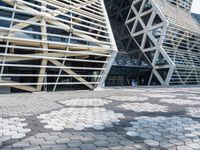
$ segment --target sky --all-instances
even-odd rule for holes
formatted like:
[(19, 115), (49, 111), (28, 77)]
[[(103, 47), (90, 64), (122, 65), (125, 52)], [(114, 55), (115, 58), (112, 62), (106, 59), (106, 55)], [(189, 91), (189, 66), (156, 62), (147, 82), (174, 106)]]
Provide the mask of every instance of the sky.
[(200, 0), (193, 0), (193, 4), (192, 7), (191, 12), (198, 13), (200, 14)]

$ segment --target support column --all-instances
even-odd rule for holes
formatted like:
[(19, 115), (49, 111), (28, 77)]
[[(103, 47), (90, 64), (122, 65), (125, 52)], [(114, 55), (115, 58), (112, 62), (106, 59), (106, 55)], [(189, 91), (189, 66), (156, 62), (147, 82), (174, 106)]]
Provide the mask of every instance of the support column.
[[(41, 32), (43, 33), (47, 33), (46, 22), (44, 16), (41, 20), (41, 24), (42, 24), (41, 28)], [(44, 82), (45, 76), (40, 76), (38, 79), (37, 83), (41, 83)], [(48, 60), (46, 59), (42, 59), (41, 66), (47, 66)], [(40, 68), (40, 72), (39, 73), (40, 75), (44, 75), (46, 71), (46, 68)], [(38, 84), (37, 86), (37, 90), (40, 91), (42, 90), (42, 84)], [(46, 43), (42, 43), (42, 47), (45, 49), (48, 49), (48, 45)], [(42, 41), (47, 41), (47, 35), (42, 35)], [(46, 4), (42, 4), (42, 5), (44, 9), (45, 10), (40, 10), (42, 11), (46, 11)], [(44, 56), (46, 54), (48, 54), (48, 51), (43, 51)]]

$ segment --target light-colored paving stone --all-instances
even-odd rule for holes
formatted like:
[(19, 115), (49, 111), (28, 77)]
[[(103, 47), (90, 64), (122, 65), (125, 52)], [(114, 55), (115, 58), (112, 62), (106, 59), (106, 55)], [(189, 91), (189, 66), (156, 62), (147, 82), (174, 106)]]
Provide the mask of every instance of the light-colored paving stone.
[(127, 135), (132, 136), (130, 137), (135, 137), (139, 136), (139, 133), (133, 131), (129, 131), (128, 133), (127, 131)]
[(170, 143), (166, 141), (167, 142), (162, 142), (160, 143), (160, 147), (166, 149), (172, 149), (170, 150), (176, 149), (176, 145)]
[(177, 146), (177, 150), (193, 150), (193, 149), (187, 146)]
[(185, 145), (191, 148), (196, 149), (200, 149), (200, 144), (199, 143), (191, 142), (186, 142), (186, 144)]
[(195, 97), (193, 94), (192, 96), (188, 96), (189, 99), (198, 100), (200, 100), (200, 97), (195, 95)]
[(14, 143), (12, 146), (12, 147), (17, 148), (29, 147), (30, 145), (31, 144), (27, 141), (22, 141), (20, 142)]
[(93, 144), (83, 144), (80, 146), (81, 150), (89, 150), (96, 149), (96, 146)]
[(26, 133), (31, 132), (31, 129), (28, 128), (28, 124), (23, 122), (26, 120), (23, 118), (15, 117), (13, 117), (8, 119), (0, 118), (0, 135), (1, 133), (0, 139), (0, 143), (4, 142), (10, 139), (18, 139), (22, 138), (26, 136)]
[(145, 101), (149, 99), (148, 97), (142, 96), (144, 97), (136, 96), (110, 96), (112, 97), (108, 97), (108, 99), (120, 101)]
[(152, 98), (175, 98), (176, 96), (169, 93), (170, 94), (166, 93), (161, 93), (157, 92), (159, 93), (144, 93), (141, 95), (146, 96)]
[(159, 146), (159, 142), (158, 142), (154, 140), (144, 140), (144, 143), (148, 144), (150, 146)]
[(198, 107), (189, 107), (187, 108), (186, 109), (186, 113), (191, 116), (193, 117), (197, 117), (200, 118), (200, 108)]
[(97, 107), (89, 108), (85, 107), (79, 108), (69, 107), (71, 108), (64, 108), (60, 110), (57, 111), (53, 111), (48, 114), (42, 114), (36, 118), (42, 119), (41, 122), (44, 123), (48, 124), (43, 127), (48, 128), (49, 128), (53, 130), (62, 130), (65, 128), (72, 128), (75, 130), (82, 130), (89, 127), (93, 128), (97, 130), (101, 130), (107, 127), (107, 125), (111, 125), (112, 123), (116, 123), (120, 121), (119, 119), (125, 118), (124, 117), (124, 115), (120, 113), (115, 113), (115, 112), (111, 110), (107, 110), (104, 108)]
[(59, 98), (58, 97), (58, 96), (46, 93), (36, 94), (24, 93), (26, 94), (16, 94), (4, 95), (0, 95), (1, 113), (1, 115), (5, 117), (10, 116), (10, 117), (17, 116), (15, 117), (22, 116), (30, 116), (55, 109), (61, 108), (62, 106), (54, 101)]
[(136, 112), (167, 112), (168, 110), (168, 106), (161, 105), (148, 103), (124, 103), (119, 106), (118, 107), (128, 110), (132, 110)]
[(89, 106), (94, 106), (92, 107), (97, 106), (102, 106), (110, 103), (113, 101), (102, 99), (98, 99), (94, 98), (92, 99), (74, 99), (62, 101), (59, 101), (60, 103), (65, 105), (66, 106), (71, 106), (69, 107), (76, 106), (82, 106), (80, 107)]
[[(185, 146), (198, 149), (199, 146), (200, 148), (200, 143), (191, 142), (196, 139), (200, 139), (196, 134), (198, 134), (200, 122), (194, 121), (190, 118), (182, 117), (161, 117), (163, 116), (157, 117), (148, 117), (144, 116), (142, 117), (138, 117), (134, 119), (137, 120), (129, 123), (133, 126), (131, 127), (127, 127), (123, 129), (125, 130), (127, 135), (131, 137), (139, 137), (144, 139), (144, 143), (145, 143), (150, 146), (154, 147), (156, 146), (160, 146), (167, 149), (170, 148), (174, 149), (173, 148), (177, 146)], [(198, 133), (194, 134), (192, 134), (196, 132)], [(162, 126), (165, 125), (167, 126)]]
[(184, 145), (184, 142), (178, 139), (172, 139), (174, 138), (170, 139), (169, 138), (169, 143), (171, 143), (178, 146), (180, 145)]
[(160, 102), (168, 103), (172, 104), (183, 105), (200, 105), (200, 101), (191, 100), (183, 99), (161, 99)]

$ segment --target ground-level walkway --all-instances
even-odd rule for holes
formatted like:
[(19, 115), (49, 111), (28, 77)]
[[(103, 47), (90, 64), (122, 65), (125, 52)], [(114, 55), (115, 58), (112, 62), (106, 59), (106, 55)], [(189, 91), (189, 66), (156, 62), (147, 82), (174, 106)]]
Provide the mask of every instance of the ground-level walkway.
[(140, 88), (108, 89), (100, 91), (74, 91), (50, 93), (31, 93), (20, 94), (0, 95), (0, 149), (8, 150), (13, 149), (28, 149), (32, 150), (43, 149), (47, 150), (51, 149), (64, 150), (70, 149), (77, 150), (101, 150), (114, 149), (118, 150), (153, 149), (172, 149), (185, 150), (200, 149), (200, 88), (176, 88), (172, 87), (166, 88), (150, 87), (148, 88)]

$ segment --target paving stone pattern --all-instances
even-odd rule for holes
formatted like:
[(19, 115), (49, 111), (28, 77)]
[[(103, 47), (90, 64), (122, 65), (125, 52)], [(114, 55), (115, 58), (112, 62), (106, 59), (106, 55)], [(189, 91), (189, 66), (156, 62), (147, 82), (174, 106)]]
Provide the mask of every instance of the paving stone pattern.
[(185, 105), (200, 105), (200, 99), (199, 101), (191, 100), (187, 100), (183, 99), (185, 100), (181, 99), (161, 99), (160, 102), (168, 103), (172, 104)]
[(119, 106), (118, 107), (128, 110), (132, 110), (136, 112), (167, 112), (168, 110), (168, 106), (161, 105), (148, 103), (124, 103)]
[(73, 100), (69, 100), (61, 101), (59, 102), (66, 106), (103, 106), (103, 105), (111, 103), (113, 101), (102, 99), (71, 99)]
[(0, 149), (5, 150), (85, 150), (175, 150), (200, 150), (200, 88), (196, 87), (183, 87), (185, 88), (175, 87), (164, 88), (156, 87), (143, 87), (139, 88), (109, 88), (99, 91), (76, 91), (49, 93), (44, 92), (38, 93), (23, 93), (4, 95), (0, 95)]
[(200, 108), (198, 107), (190, 107), (186, 108), (186, 110), (187, 114), (193, 117), (195, 117), (200, 118)]
[(70, 108), (64, 108), (58, 111), (53, 111), (48, 114), (42, 114), (38, 117), (36, 118), (42, 119), (41, 122), (42, 123), (47, 123), (48, 125), (43, 126), (46, 128), (50, 128), (54, 130), (62, 130), (65, 128), (72, 128), (75, 130), (82, 130), (85, 128), (93, 128), (97, 130), (99, 130), (103, 129), (107, 127), (113, 127), (112, 123), (117, 123), (121, 121), (119, 119), (125, 118), (123, 114), (119, 113), (115, 113), (115, 112), (111, 110), (107, 110), (104, 108), (97, 107), (89, 108), (85, 107), (81, 108), (68, 107)]
[(25, 122), (25, 119), (21, 119), (17, 117), (11, 117), (13, 118), (6, 119), (0, 118), (0, 137), (2, 140), (11, 138), (12, 139), (16, 139), (21, 138), (26, 136), (26, 133), (31, 131), (28, 127), (27, 129), (28, 124), (23, 122)]
[(145, 143), (150, 146), (154, 147), (171, 148), (176, 148), (184, 146), (185, 149), (189, 149), (193, 148), (200, 149), (200, 138), (199, 140), (200, 132), (200, 124), (198, 121), (194, 121), (190, 118), (186, 117), (168, 117), (158, 116), (156, 117), (140, 117), (133, 119), (136, 120), (129, 123), (133, 126), (132, 127), (128, 127), (123, 129), (127, 130), (127, 135), (131, 136), (132, 137), (139, 137), (144, 139), (144, 143)]
[(108, 97), (108, 99), (120, 101), (145, 101), (149, 99), (148, 97), (142, 96), (144, 97), (136, 96), (110, 96), (112, 97)]

